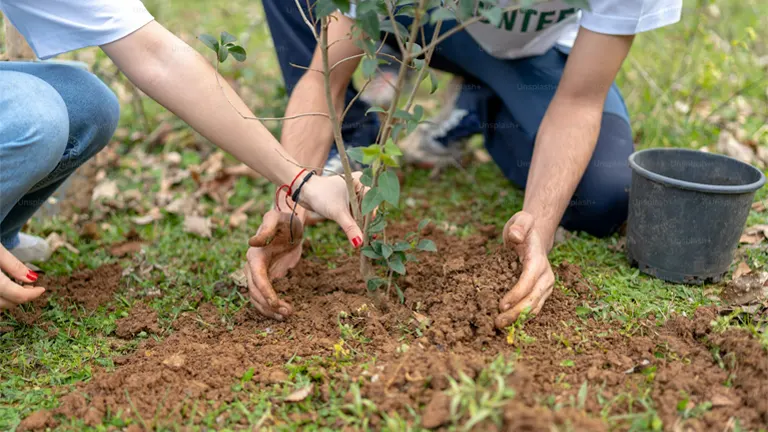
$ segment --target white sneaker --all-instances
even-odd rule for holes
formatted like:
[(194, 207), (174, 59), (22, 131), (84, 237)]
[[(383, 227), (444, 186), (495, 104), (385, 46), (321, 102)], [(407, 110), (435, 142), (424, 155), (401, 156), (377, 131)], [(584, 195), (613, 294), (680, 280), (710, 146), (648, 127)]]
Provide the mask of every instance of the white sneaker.
[(21, 261), (26, 263), (47, 261), (50, 257), (52, 252), (50, 246), (46, 240), (40, 237), (35, 236), (22, 233), (19, 233), (19, 244), (15, 247), (9, 250), (9, 252)]

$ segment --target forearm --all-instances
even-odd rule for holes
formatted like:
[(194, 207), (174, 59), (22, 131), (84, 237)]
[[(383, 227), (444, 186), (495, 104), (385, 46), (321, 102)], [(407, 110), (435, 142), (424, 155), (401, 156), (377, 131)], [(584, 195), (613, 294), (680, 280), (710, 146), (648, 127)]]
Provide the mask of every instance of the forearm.
[[(319, 113), (328, 113), (328, 105), (325, 97), (323, 77), (319, 72), (308, 71), (298, 82), (287, 105), (285, 116), (290, 117), (300, 116), (285, 121), (282, 130), (281, 143), (287, 152), (303, 166), (317, 168), (322, 168), (326, 162), (330, 149), (333, 144), (333, 131), (331, 123), (328, 117), (320, 116), (301, 116), (301, 114), (312, 112)], [(335, 89), (332, 93), (337, 111), (340, 115), (343, 110), (343, 92)], [(298, 216), (303, 220), (306, 216), (305, 212), (301, 211)]]
[(555, 99), (544, 117), (537, 136), (526, 188), (523, 210), (533, 215), (536, 222), (535, 226), (547, 248), (551, 248), (557, 228), (588, 165), (594, 151), (599, 133), (602, 110), (602, 105), (587, 106), (574, 102)]
[(202, 135), (274, 183), (279, 184), (290, 182), (300, 169), (261, 122), (251, 119), (245, 119), (240, 115), (252, 116), (251, 112), (224, 79), (217, 79), (213, 67), (196, 51), (157, 23), (153, 22), (123, 39), (102, 47), (128, 79), (153, 99), (178, 116)]

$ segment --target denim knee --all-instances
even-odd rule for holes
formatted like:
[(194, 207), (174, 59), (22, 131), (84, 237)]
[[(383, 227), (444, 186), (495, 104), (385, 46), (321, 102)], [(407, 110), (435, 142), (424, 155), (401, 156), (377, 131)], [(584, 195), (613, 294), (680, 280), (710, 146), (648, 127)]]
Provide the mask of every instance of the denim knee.
[(65, 65), (51, 65), (52, 74), (56, 76), (57, 88), (64, 98), (69, 108), (70, 126), (70, 137), (77, 142), (68, 149), (68, 162), (78, 166), (97, 153), (107, 145), (118, 125), (120, 113), (120, 108), (118, 100), (114, 93), (98, 78), (93, 74), (82, 69)]
[(69, 121), (67, 108), (61, 96), (53, 87), (41, 79), (29, 74), (9, 71), (0, 73), (0, 133), (0, 152), (3, 156), (5, 169), (24, 183), (30, 182), (30, 186), (50, 173), (60, 161), (67, 145), (69, 133)]

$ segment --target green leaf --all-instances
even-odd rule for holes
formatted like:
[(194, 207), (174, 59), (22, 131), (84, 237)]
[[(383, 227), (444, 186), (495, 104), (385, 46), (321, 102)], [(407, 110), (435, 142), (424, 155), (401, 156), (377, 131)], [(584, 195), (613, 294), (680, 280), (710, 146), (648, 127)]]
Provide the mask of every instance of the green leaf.
[(251, 367), (253, 368), (249, 368), (243, 376), (242, 378), (242, 382), (247, 382), (251, 381), (254, 376), (255, 372), (255, 368)]
[(579, 410), (583, 410), (585, 406), (588, 390), (588, 385), (587, 381), (584, 381), (584, 382), (580, 388), (577, 395), (577, 407)]
[(379, 212), (373, 222), (369, 225), (368, 229), (368, 233), (371, 234), (380, 232), (384, 231), (386, 225), (386, 221), (383, 216), (382, 212)]
[(412, 249), (412, 245), (408, 242), (402, 241), (400, 241), (393, 245), (393, 251), (398, 252), (406, 251)]
[(561, 360), (560, 366), (567, 367), (573, 367), (575, 364), (573, 360), (567, 359), (562, 361)]
[(575, 309), (577, 316), (581, 317), (585, 317), (589, 315), (592, 311), (587, 307), (581, 306), (577, 306)]
[(245, 60), (246, 60), (246, 52), (244, 48), (240, 46), (233, 46), (228, 48), (228, 50), (233, 57), (234, 58), (238, 61), (241, 62)]
[(383, 154), (379, 156), (381, 160), (387, 167), (390, 167), (394, 168), (399, 166), (398, 162), (395, 158), (390, 155), (387, 154)]
[(391, 138), (389, 139), (388, 139), (385, 145), (384, 150), (385, 154), (392, 156), (400, 156), (403, 154), (400, 148), (395, 144), (394, 143)]
[(410, 119), (412, 117), (411, 113), (401, 109), (397, 109), (393, 114), (394, 118), (406, 120)]
[(382, 113), (386, 113), (387, 112), (384, 108), (377, 106), (375, 106), (368, 109), (365, 114), (378, 112)]
[(346, 13), (350, 11), (350, 0), (333, 0), (333, 1), (336, 6), (341, 12)]
[(369, 258), (374, 259), (380, 259), (381, 255), (374, 251), (372, 247), (370, 246), (365, 246), (361, 251), (363, 255)]
[(391, 256), (394, 251), (390, 245), (384, 243), (381, 247), (382, 253), (383, 258), (387, 259)]
[(397, 137), (399, 136), (401, 131), (402, 131), (403, 125), (400, 123), (398, 123), (393, 126), (391, 136), (396, 138)]
[(475, 0), (459, 0), (459, 17), (465, 19), (466, 19), (474, 15), (475, 7)]
[(494, 26), (498, 27), (501, 23), (503, 12), (501, 8), (497, 7), (492, 7), (481, 11), (482, 15), (487, 18), (490, 23)]
[(371, 212), (383, 202), (384, 198), (381, 193), (379, 187), (372, 187), (366, 194), (363, 199), (361, 206), (361, 210), (363, 214), (367, 214)]
[(348, 157), (349, 158), (357, 162), (358, 162), (362, 163), (364, 156), (362, 150), (362, 148), (358, 147), (352, 147), (346, 149), (346, 153)]
[(316, 19), (320, 19), (332, 14), (339, 8), (332, 0), (317, 0), (315, 4), (314, 16)]
[(378, 187), (381, 192), (383, 199), (385, 200), (394, 206), (398, 206), (399, 202), (400, 188), (400, 184), (397, 175), (391, 170), (387, 170), (380, 175), (378, 181)]
[(424, 229), (431, 221), (430, 219), (423, 219), (419, 224), (417, 229), (420, 231)]
[(436, 75), (433, 70), (429, 69), (429, 77), (431, 85), (430, 95), (431, 94), (433, 94), (438, 88), (438, 79)]
[[(395, 33), (392, 21), (387, 18), (380, 23), (380, 31), (391, 33), (394, 37)], [(395, 20), (395, 25), (396, 25), (400, 35), (404, 38), (409, 34), (407, 28), (402, 24), (396, 21)]]
[(399, 302), (402, 304), (404, 303), (404, 294), (399, 286), (395, 283), (394, 282), (394, 286), (396, 291), (398, 295)]
[(375, 73), (378, 66), (378, 61), (374, 58), (368, 57), (364, 57), (362, 61), (362, 72), (365, 79), (372, 78)]
[[(373, 178), (372, 167), (368, 167), (363, 170), (363, 173), (360, 179), (361, 183), (365, 186), (371, 187), (373, 184)], [(348, 154), (349, 156), (349, 151)]]
[(455, 16), (454, 12), (447, 8), (442, 7), (433, 11), (430, 15), (430, 24), (434, 25), (437, 21), (447, 21), (456, 20), (456, 16)]
[(413, 60), (413, 63), (416, 70), (419, 71), (426, 65), (426, 60), (417, 58)]
[(397, 273), (404, 276), (406, 272), (405, 265), (403, 262), (402, 258), (399, 254), (394, 256), (388, 261), (388, 265), (390, 269)]
[(229, 52), (226, 46), (219, 46), (218, 54), (219, 62), (224, 62), (227, 58), (229, 54)]
[(372, 278), (367, 281), (367, 289), (370, 291), (374, 291), (376, 290), (383, 285), (386, 284), (386, 280), (381, 278)]
[(406, 123), (406, 126), (407, 134), (411, 135), (410, 134), (418, 127), (419, 122), (413, 119), (409, 119)]
[(212, 36), (208, 34), (202, 34), (197, 38), (200, 40), (210, 49), (218, 53), (219, 45), (218, 41)]
[(432, 240), (426, 239), (421, 239), (416, 247), (419, 250), (430, 252), (437, 252), (437, 249), (435, 244)]
[(380, 36), (380, 30), (379, 17), (375, 11), (373, 11), (357, 16), (356, 19), (357, 25), (371, 38), (378, 40)]
[(381, 154), (381, 147), (377, 144), (373, 144), (369, 146), (361, 148), (363, 154), (363, 158), (362, 163), (369, 164), (378, 159)]
[(423, 117), (424, 113), (424, 109), (422, 105), (416, 105), (414, 106), (412, 119), (413, 118), (415, 121), (420, 122)]
[(235, 42), (237, 40), (236, 37), (229, 33), (225, 31), (224, 31), (222, 32), (221, 33), (221, 44), (224, 45)]

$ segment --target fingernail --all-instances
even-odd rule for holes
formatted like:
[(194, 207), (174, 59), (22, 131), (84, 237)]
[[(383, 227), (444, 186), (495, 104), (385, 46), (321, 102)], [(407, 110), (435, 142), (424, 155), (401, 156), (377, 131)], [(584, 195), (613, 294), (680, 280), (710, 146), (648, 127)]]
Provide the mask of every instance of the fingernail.
[(26, 276), (29, 279), (34, 282), (35, 281), (38, 279), (38, 274), (35, 272), (31, 270), (29, 270)]
[(279, 314), (275, 314), (275, 318), (278, 320), (283, 320), (284, 318), (283, 316)]
[(362, 240), (359, 236), (352, 239), (352, 243), (355, 248), (357, 248), (362, 245)]
[(288, 313), (288, 312), (286, 308), (280, 308), (279, 310), (280, 314), (285, 315), (289, 314)]
[(509, 309), (510, 305), (511, 304), (505, 304), (503, 305), (502, 306), (502, 310), (505, 311)]

